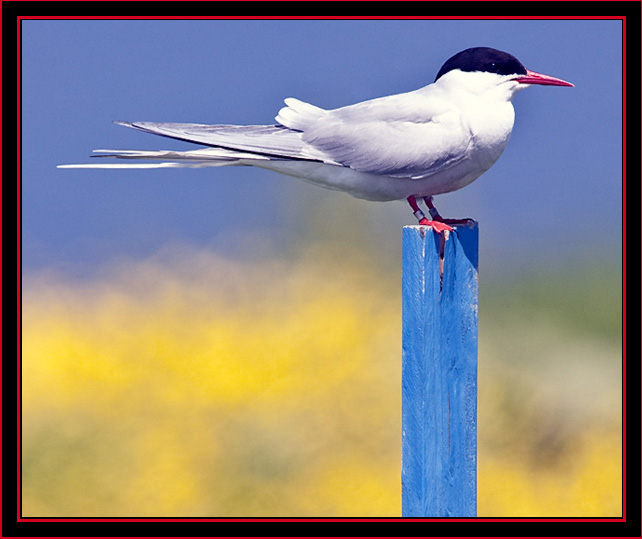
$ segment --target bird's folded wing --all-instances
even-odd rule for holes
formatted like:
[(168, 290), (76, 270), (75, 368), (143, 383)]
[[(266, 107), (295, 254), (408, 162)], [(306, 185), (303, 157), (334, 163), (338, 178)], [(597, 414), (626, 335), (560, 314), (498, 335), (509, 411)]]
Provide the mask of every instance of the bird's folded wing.
[(144, 122), (115, 122), (118, 124), (154, 134), (205, 145), (230, 150), (229, 158), (235, 158), (234, 152), (245, 152), (239, 159), (257, 158), (309, 160), (351, 168), (358, 171), (403, 178), (421, 179), (452, 166), (466, 158), (472, 143), (472, 137), (467, 126), (462, 123), (459, 113), (437, 99), (425, 99), (419, 90), (411, 93), (375, 99), (339, 109), (325, 110), (292, 98), (285, 99), (286, 105), (276, 117), (278, 124), (247, 126)]
[(420, 179), (450, 167), (466, 158), (472, 145), (472, 136), (468, 127), (462, 121), (459, 112), (451, 106), (438, 99), (426, 99), (421, 91), (380, 98), (341, 108), (326, 111), (291, 98), (285, 101), (288, 106), (280, 111), (277, 120), (289, 127), (301, 128), (301, 140), (308, 145), (301, 152), (314, 155), (310, 149), (327, 162), (335, 162), (359, 171), (403, 178)]
[[(301, 138), (301, 132), (279, 125), (251, 125), (247, 126), (227, 125), (213, 125), (181, 123), (133, 122), (116, 121), (116, 124), (140, 130), (149, 133), (200, 144), (277, 158), (315, 160), (323, 160), (321, 155), (317, 155)], [(245, 158), (252, 157), (245, 154)]]

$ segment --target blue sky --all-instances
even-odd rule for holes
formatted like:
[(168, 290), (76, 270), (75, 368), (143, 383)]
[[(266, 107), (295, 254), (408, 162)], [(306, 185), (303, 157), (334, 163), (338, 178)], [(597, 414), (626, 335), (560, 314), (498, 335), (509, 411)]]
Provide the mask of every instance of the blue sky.
[(574, 82), (575, 88), (531, 87), (515, 96), (516, 124), (506, 152), (489, 172), (461, 191), (437, 197), (436, 204), (444, 216), (476, 218), (481, 224), (481, 267), (506, 267), (516, 262), (579, 258), (607, 259), (619, 250), (621, 230), (622, 37), (620, 20), (546, 20), (226, 21), (219, 20), (159, 21), (26, 20), (22, 22), (23, 272), (49, 268), (83, 274), (123, 258), (147, 256), (172, 243), (205, 246), (224, 252), (285, 252), (305, 236), (343, 238), (397, 257), (403, 225), (416, 223), (405, 202), (377, 203), (362, 201), (268, 172), (246, 168), (186, 170), (56, 170), (58, 164), (87, 162), (92, 149), (187, 149), (195, 146), (114, 126), (113, 120), (248, 124), (272, 124), (284, 98), (292, 96), (325, 108), (333, 108), (376, 97), (412, 90), (432, 82), (442, 63), (454, 53), (472, 46), (491, 46), (514, 54), (527, 68)]

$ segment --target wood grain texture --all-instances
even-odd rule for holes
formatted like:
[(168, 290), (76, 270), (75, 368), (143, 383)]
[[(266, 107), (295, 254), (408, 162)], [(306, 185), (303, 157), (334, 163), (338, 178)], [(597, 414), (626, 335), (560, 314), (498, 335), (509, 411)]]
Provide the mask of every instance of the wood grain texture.
[(458, 227), (445, 239), (425, 226), (406, 226), (403, 230), (403, 264), (402, 291), (403, 307), (402, 384), (402, 514), (406, 517), (476, 517), (476, 459), (477, 373), (478, 245), (478, 223)]

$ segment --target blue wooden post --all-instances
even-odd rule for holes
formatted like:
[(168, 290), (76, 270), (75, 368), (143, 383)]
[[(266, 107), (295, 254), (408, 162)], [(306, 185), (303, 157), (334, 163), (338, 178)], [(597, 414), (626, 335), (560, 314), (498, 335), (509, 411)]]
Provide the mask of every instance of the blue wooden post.
[(477, 222), (457, 227), (454, 232), (438, 235), (427, 226), (407, 226), (403, 228), (402, 298), (403, 302), (402, 365), (402, 516), (407, 517), (476, 517), (476, 450), (477, 383), (478, 231)]

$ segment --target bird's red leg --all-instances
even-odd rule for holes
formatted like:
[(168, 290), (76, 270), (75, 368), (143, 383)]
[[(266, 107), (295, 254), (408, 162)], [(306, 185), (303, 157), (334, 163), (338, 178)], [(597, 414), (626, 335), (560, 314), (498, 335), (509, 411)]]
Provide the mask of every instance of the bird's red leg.
[(432, 201), (432, 197), (424, 197), (424, 201), (427, 206), (432, 219), (436, 221), (450, 225), (464, 225), (468, 224), (473, 220), (469, 219), (457, 219), (443, 218), (438, 212)]
[(407, 200), (413, 211), (414, 216), (418, 219), (419, 225), (426, 225), (430, 223), (430, 222), (426, 217), (423, 211), (420, 209), (414, 196), (408, 196)]
[(442, 221), (443, 222), (444, 220), (438, 212), (432, 201), (432, 197), (428, 197), (424, 197), (424, 202), (425, 202), (431, 216), (434, 220)]
[[(434, 232), (439, 233), (446, 231), (451, 231), (454, 229), (442, 221), (431, 202), (430, 201), (429, 210), (433, 220), (428, 220), (423, 211), (419, 208), (415, 197), (410, 195), (407, 200), (412, 209), (415, 216), (418, 220), (420, 225), (431, 226)], [(424, 200), (430, 200), (432, 197), (425, 197)], [(434, 218), (436, 213), (436, 215), (439, 219)], [(434, 209), (435, 214), (432, 213)]]

